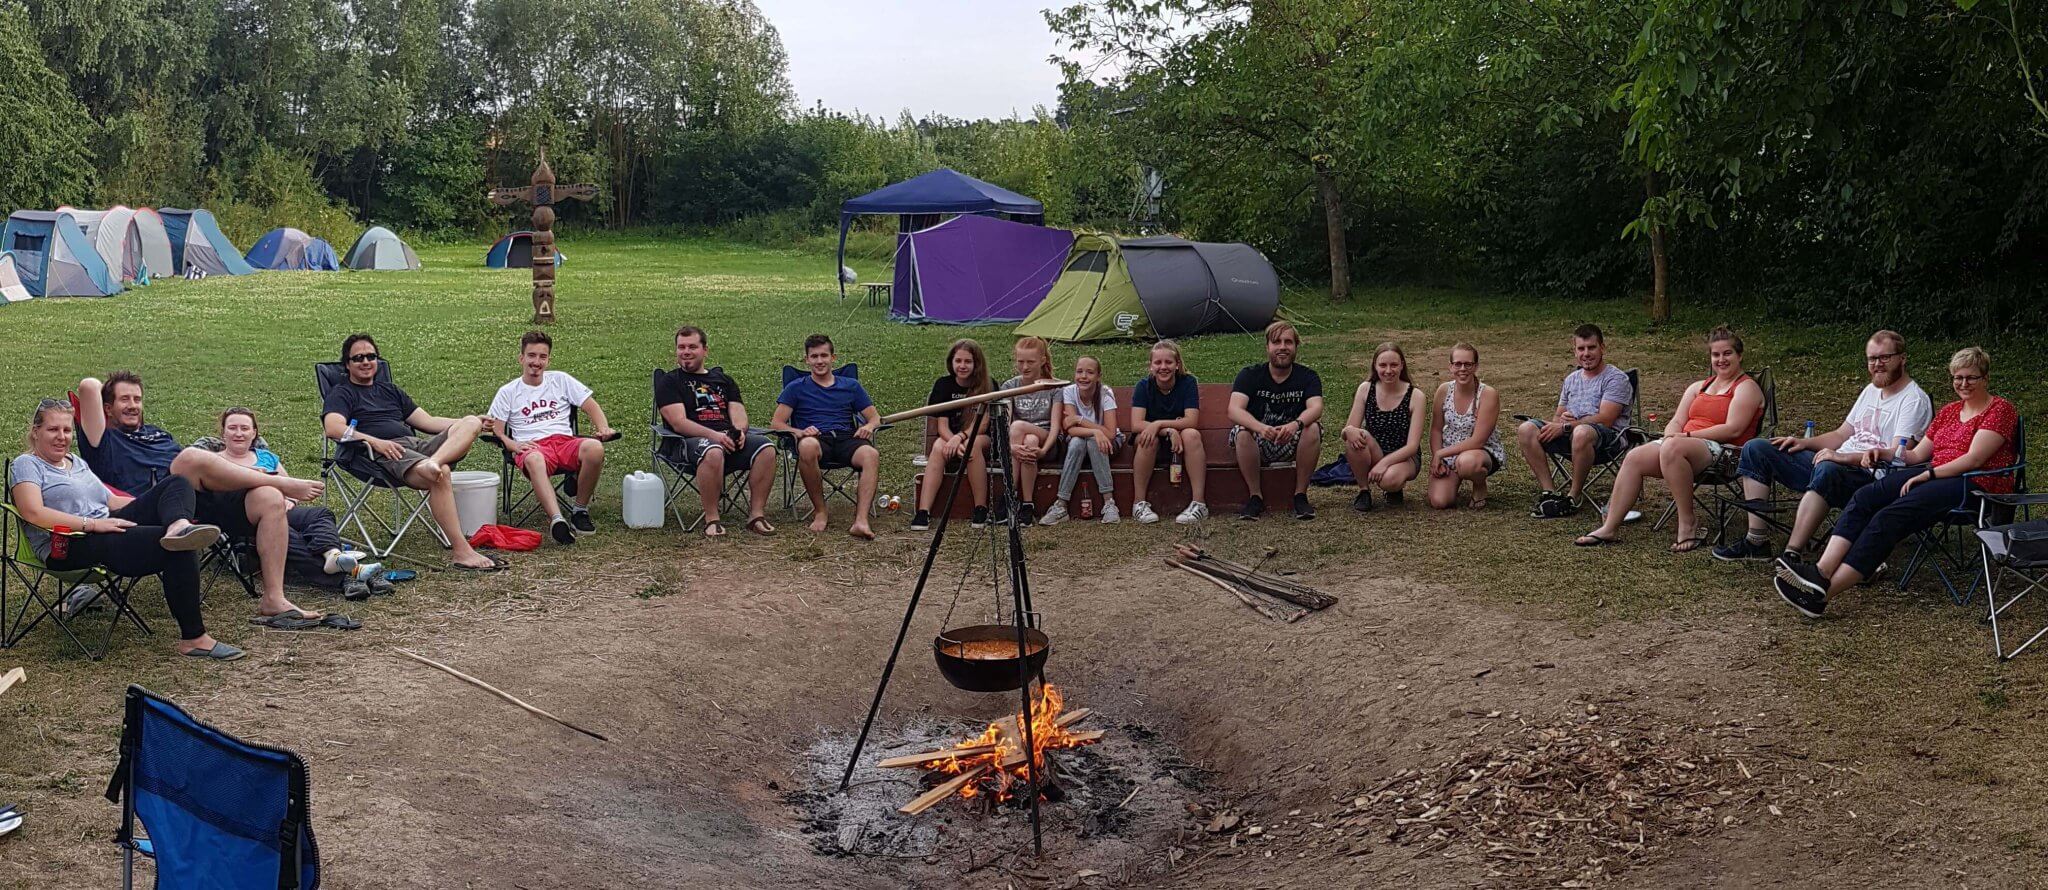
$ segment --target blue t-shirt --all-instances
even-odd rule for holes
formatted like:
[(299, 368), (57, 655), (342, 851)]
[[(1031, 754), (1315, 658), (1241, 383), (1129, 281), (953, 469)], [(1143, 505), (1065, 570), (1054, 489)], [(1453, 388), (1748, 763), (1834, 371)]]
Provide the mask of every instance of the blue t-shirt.
[(139, 495), (154, 485), (157, 479), (170, 475), (170, 467), (182, 448), (173, 436), (160, 428), (145, 423), (133, 431), (124, 430), (110, 423), (106, 426), (98, 446), (92, 445), (80, 427), (76, 441), (83, 459), (105, 483), (131, 496)]
[(845, 376), (835, 376), (832, 387), (821, 386), (808, 374), (785, 386), (777, 398), (777, 403), (791, 407), (790, 425), (798, 429), (815, 427), (822, 433), (851, 433), (860, 423), (859, 415), (874, 404), (859, 381)]
[(1133, 386), (1132, 407), (1145, 409), (1147, 422), (1158, 420), (1171, 421), (1181, 420), (1187, 410), (1199, 408), (1199, 383), (1193, 375), (1182, 373), (1177, 376), (1171, 392), (1162, 392), (1154, 378), (1148, 375), (1140, 380)]

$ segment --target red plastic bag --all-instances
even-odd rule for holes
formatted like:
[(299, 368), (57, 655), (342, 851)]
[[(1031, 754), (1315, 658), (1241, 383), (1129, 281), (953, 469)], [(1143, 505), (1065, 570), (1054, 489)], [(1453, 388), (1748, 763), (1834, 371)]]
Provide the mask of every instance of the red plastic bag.
[(531, 551), (539, 548), (542, 542), (542, 535), (538, 532), (521, 528), (490, 524), (482, 525), (468, 540), (473, 547), (484, 548), (494, 548), (512, 551)]

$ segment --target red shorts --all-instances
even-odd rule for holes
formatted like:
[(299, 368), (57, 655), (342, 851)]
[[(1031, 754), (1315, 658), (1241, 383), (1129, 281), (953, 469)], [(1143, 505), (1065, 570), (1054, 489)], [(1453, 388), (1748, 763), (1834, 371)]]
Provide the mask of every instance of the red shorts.
[(534, 447), (542, 453), (549, 474), (566, 473), (580, 472), (580, 438), (566, 435), (552, 435), (534, 443)]

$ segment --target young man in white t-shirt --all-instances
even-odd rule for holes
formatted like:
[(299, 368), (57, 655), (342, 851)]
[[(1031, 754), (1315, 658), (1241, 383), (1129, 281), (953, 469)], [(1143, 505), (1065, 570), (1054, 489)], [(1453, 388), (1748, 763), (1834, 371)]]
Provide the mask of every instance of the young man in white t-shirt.
[[(603, 442), (617, 438), (590, 389), (568, 373), (550, 370), (552, 339), (544, 332), (530, 331), (520, 340), (522, 376), (502, 386), (491, 403), (486, 423), (531, 482), (540, 505), (549, 515), (551, 536), (561, 544), (574, 544), (577, 532), (590, 533), (596, 529), (587, 509), (603, 467)], [(552, 473), (567, 472), (576, 475), (576, 494), (566, 518), (551, 482)], [(593, 436), (574, 436), (573, 412), (580, 408), (592, 422)]]
[[(1830, 508), (1843, 507), (1855, 492), (1876, 479), (1878, 449), (1895, 448), (1900, 438), (1918, 442), (1933, 416), (1930, 396), (1905, 373), (1905, 340), (1893, 331), (1879, 330), (1866, 342), (1866, 367), (1871, 379), (1839, 428), (1811, 437), (1790, 436), (1751, 440), (1742, 449), (1738, 469), (1746, 499), (1753, 503), (1766, 501), (1773, 482), (1802, 493), (1785, 550), (1796, 555), (1807, 545)], [(1771, 559), (1764, 513), (1751, 510), (1747, 537), (1715, 549), (1712, 556), (1723, 561)]]

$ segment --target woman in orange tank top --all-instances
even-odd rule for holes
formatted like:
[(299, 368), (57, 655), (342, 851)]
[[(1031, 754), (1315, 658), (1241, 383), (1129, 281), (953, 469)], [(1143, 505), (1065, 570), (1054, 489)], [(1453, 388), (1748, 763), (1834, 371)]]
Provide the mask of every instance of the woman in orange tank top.
[(1676, 505), (1676, 541), (1669, 550), (1674, 553), (1689, 553), (1702, 545), (1692, 496), (1694, 480), (1710, 467), (1725, 464), (1732, 468), (1743, 444), (1756, 436), (1761, 422), (1763, 399), (1761, 387), (1747, 375), (1742, 366), (1743, 342), (1730, 328), (1718, 327), (1706, 337), (1712, 378), (1689, 385), (1660, 439), (1630, 449), (1616, 476), (1604, 524), (1573, 542), (1582, 547), (1615, 542), (1622, 522), (1641, 494), (1645, 477), (1664, 478)]

